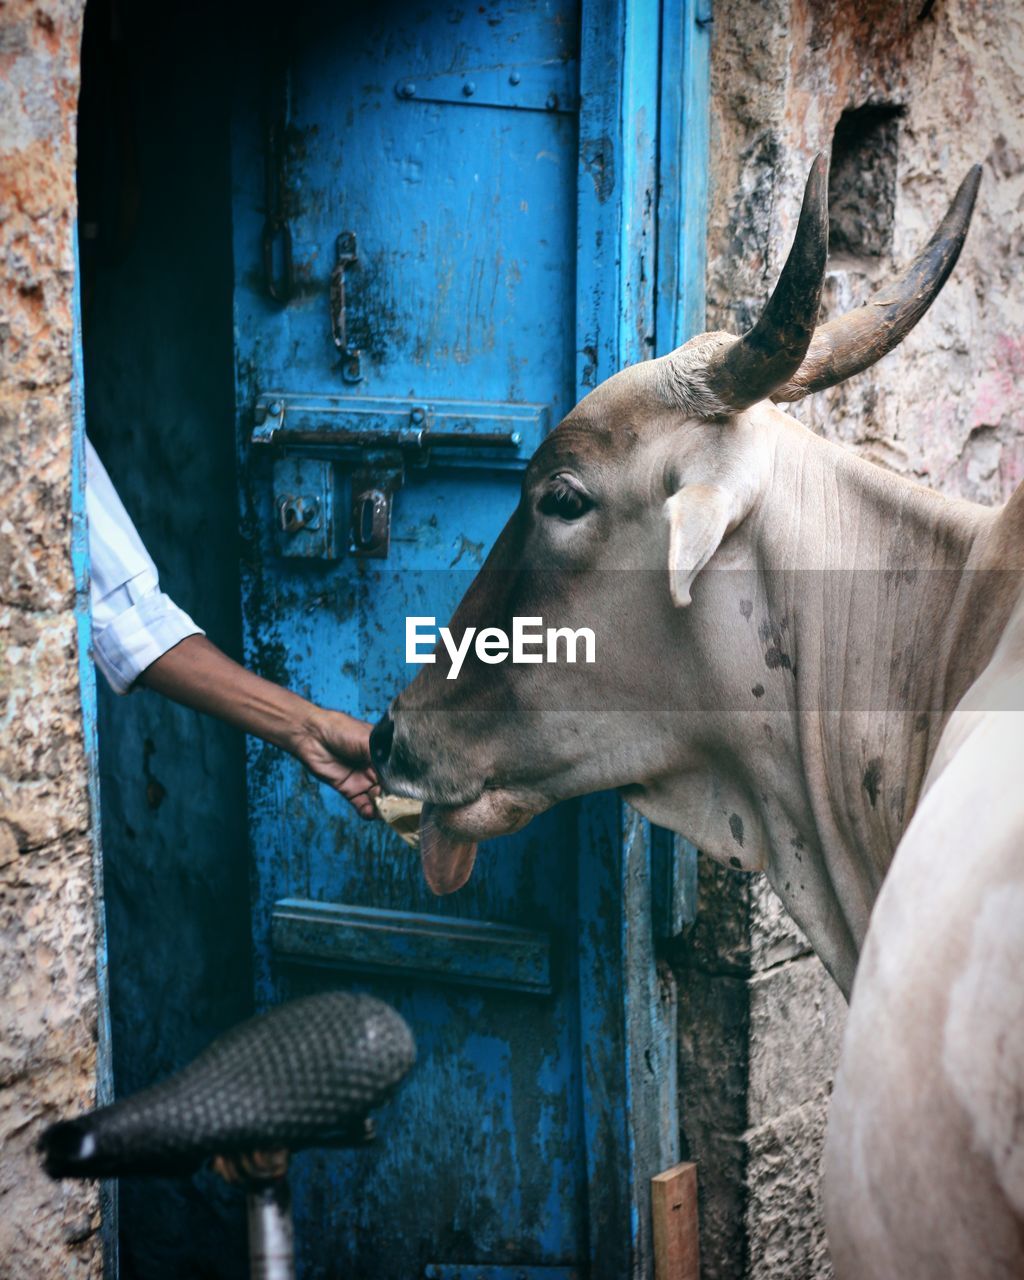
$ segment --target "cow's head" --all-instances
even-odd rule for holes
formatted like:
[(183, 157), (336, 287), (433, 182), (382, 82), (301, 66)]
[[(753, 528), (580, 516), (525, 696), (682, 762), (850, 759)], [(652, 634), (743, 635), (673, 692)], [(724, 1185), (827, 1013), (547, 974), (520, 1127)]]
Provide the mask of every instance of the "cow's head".
[(484, 662), (471, 652), (456, 680), (448, 680), (444, 662), (425, 667), (375, 728), (370, 746), (385, 787), (426, 800), (424, 867), (435, 891), (457, 889), (470, 872), (477, 839), (514, 831), (558, 800), (610, 787), (638, 787), (685, 769), (702, 716), (728, 693), (717, 685), (714, 591), (702, 586), (691, 610), (691, 591), (705, 565), (748, 563), (752, 548), (743, 531), (771, 497), (771, 399), (792, 401), (866, 368), (895, 346), (927, 309), (957, 260), (972, 210), (981, 170), (972, 169), (934, 237), (907, 271), (878, 300), (816, 329), (827, 250), (827, 166), (819, 156), (809, 175), (794, 246), (760, 321), (742, 339), (716, 332), (697, 337), (670, 355), (624, 369), (587, 395), (542, 444), (528, 467), (519, 504), (450, 623), (456, 639), (469, 627), (511, 629), (513, 617), (542, 619), (545, 627), (594, 630), (598, 641), (597, 664)]

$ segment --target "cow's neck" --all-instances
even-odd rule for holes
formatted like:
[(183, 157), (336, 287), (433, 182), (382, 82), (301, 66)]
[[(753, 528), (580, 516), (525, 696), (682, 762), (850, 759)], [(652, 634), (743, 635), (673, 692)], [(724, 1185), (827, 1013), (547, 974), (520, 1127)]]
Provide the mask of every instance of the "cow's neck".
[[(780, 422), (769, 497), (750, 522), (745, 551), (760, 566), (754, 574), (714, 574), (715, 617), (725, 615), (741, 637), (733, 684), (715, 691), (723, 706), (720, 737), (710, 739), (702, 766), (676, 781), (675, 801), (688, 811), (681, 828), (709, 853), (734, 866), (762, 867), (844, 990), (848, 991), (875, 895), (918, 799), (926, 771), (949, 713), (988, 659), (994, 642), (969, 624), (974, 565), (993, 517), (985, 508), (944, 498), (857, 458), (788, 421)], [(707, 631), (707, 667), (720, 664), (721, 627)]]

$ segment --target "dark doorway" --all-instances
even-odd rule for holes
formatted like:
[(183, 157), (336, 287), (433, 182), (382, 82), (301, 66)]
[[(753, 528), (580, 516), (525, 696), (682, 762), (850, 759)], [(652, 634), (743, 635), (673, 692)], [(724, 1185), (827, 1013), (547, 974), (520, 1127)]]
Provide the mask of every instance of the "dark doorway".
[[(90, 0), (86, 10), (79, 123), (79, 188), (87, 429), (160, 571), (162, 586), (225, 651), (239, 652), (238, 569), (234, 483), (230, 209), (227, 37), (231, 6), (188, 2), (162, 6), (132, 0)], [(182, 1066), (215, 1035), (250, 1012), (252, 996), (242, 740), (234, 731), (141, 691), (119, 699), (98, 682), (102, 817), (116, 1093), (127, 1094)], [(241, 1276), (246, 1251), (240, 1198), (208, 1173), (191, 1182), (122, 1182), (120, 1193), (121, 1276), (150, 1279)]]

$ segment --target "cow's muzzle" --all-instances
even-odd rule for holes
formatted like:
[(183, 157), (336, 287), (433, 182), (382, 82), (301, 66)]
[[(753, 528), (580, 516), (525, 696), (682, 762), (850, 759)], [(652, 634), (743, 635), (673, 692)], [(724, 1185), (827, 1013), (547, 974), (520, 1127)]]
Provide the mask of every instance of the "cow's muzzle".
[(458, 757), (444, 733), (425, 731), (424, 723), (418, 722), (418, 741), (410, 741), (408, 720), (400, 723), (389, 709), (371, 731), (369, 745), (372, 764), (385, 791), (393, 794), (446, 805), (465, 804), (477, 798), (485, 786), (483, 777)]

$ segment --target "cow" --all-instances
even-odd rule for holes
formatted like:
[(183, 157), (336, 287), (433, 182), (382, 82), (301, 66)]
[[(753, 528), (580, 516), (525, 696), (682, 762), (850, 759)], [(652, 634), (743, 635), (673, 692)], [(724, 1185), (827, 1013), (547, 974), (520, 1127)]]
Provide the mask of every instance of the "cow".
[(453, 617), (453, 635), (527, 616), (557, 627), (594, 629), (600, 649), (596, 666), (495, 664), (470, 654), (456, 681), (428, 665), (394, 701), (370, 739), (374, 762), (386, 789), (423, 800), (423, 868), (434, 891), (452, 892), (470, 876), (478, 840), (514, 831), (558, 801), (614, 786), (644, 816), (687, 837), (725, 865), (763, 871), (852, 1005), (830, 1119), (824, 1190), (836, 1274), (853, 1279), (1024, 1275), (1024, 802), (1012, 785), (1019, 770), (1024, 673), (1024, 487), (999, 510), (941, 496), (821, 438), (777, 407), (850, 378), (892, 350), (930, 306), (956, 263), (973, 212), (981, 168), (972, 168), (931, 240), (901, 276), (860, 309), (817, 325), (827, 252), (827, 160), (812, 165), (792, 249), (761, 319), (742, 337), (707, 332), (664, 357), (625, 368), (589, 393), (541, 444), (524, 475), (520, 502)]

